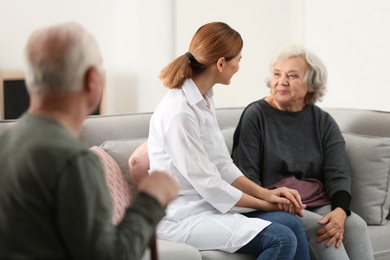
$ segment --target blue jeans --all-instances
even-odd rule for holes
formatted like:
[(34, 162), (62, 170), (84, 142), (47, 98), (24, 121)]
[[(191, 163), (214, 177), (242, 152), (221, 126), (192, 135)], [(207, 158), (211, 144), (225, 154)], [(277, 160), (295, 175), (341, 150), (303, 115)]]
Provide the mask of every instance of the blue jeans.
[(263, 212), (257, 211), (243, 214), (252, 218), (259, 218), (270, 221), (273, 223), (263, 230), (253, 239), (247, 244), (238, 250), (237, 253), (254, 254), (258, 255), (258, 260), (263, 259), (297, 259), (301, 260), (310, 259), (310, 256), (308, 244), (302, 220), (298, 217), (288, 213), (280, 211), (268, 212)]

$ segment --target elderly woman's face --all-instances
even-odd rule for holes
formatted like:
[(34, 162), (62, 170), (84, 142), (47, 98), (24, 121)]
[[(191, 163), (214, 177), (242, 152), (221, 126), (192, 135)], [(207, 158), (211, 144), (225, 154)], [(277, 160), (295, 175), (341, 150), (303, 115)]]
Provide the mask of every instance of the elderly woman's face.
[(285, 60), (282, 60), (276, 63), (273, 67), (271, 82), (271, 93), (276, 103), (277, 107), (283, 110), (298, 111), (302, 109), (305, 105), (305, 97), (308, 91), (308, 88), (304, 80), (304, 77), (307, 70), (308, 66), (304, 58), (299, 56), (300, 57), (291, 57)]

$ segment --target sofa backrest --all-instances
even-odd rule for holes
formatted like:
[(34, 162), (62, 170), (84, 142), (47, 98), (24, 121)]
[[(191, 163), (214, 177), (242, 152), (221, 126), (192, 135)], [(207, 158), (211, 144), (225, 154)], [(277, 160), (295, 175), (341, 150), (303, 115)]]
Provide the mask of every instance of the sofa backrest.
[(83, 143), (88, 147), (95, 145), (101, 145), (105, 140), (124, 139), (146, 139), (148, 135), (150, 118), (153, 113), (131, 113), (127, 114), (113, 115), (93, 116), (89, 116), (84, 122), (80, 138)]
[[(137, 147), (147, 140), (149, 129), (149, 123), (152, 113), (131, 113), (129, 114), (94, 116), (89, 116), (84, 122), (81, 134), (81, 140), (87, 147), (100, 146), (114, 158), (122, 170), (125, 177), (131, 185), (131, 181), (128, 160)], [(360, 109), (336, 108), (322, 108), (326, 111), (331, 114), (338, 124), (342, 132), (354, 133), (355, 134), (386, 137), (390, 137), (390, 112), (379, 111)], [(238, 108), (219, 108), (216, 112), (220, 128), (224, 135), (229, 152), (231, 149), (234, 131), (238, 123), (241, 114), (244, 108), (239, 106)], [(0, 135), (15, 124), (18, 120), (4, 120), (0, 122)]]
[[(105, 140), (122, 139), (146, 139), (149, 131), (149, 121), (152, 113), (128, 113), (130, 114), (95, 116), (89, 116), (85, 121), (82, 129), (81, 140), (88, 148), (94, 145), (101, 145)], [(361, 109), (337, 108), (322, 108), (334, 117), (343, 132), (348, 132), (360, 134), (386, 137), (390, 137), (390, 112)], [(217, 109), (217, 116), (220, 127), (222, 131), (236, 127), (240, 116), (243, 110), (242, 106), (237, 108), (221, 108)], [(14, 124), (18, 120), (0, 120), (0, 135)]]
[(6, 131), (15, 124), (17, 120), (0, 120), (0, 135), (4, 132)]
[(357, 134), (366, 135), (386, 137), (390, 137), (390, 112), (389, 112), (361, 109), (337, 108), (322, 108), (326, 111), (335, 119), (339, 126), (342, 132), (348, 132)]
[[(149, 129), (149, 123), (152, 113), (133, 113), (117, 115), (91, 116), (86, 119), (84, 123), (81, 135), (81, 141), (89, 147), (95, 145), (101, 145), (105, 140), (120, 139), (140, 139), (147, 138)], [(243, 108), (222, 108), (217, 110), (217, 116), (219, 123), (221, 129), (236, 127)]]
[[(149, 123), (152, 112), (147, 113), (132, 113), (116, 115), (90, 116), (85, 120), (81, 134), (81, 141), (88, 147), (101, 144), (108, 140), (116, 140), (120, 139), (133, 140), (138, 140), (134, 144), (141, 144), (143, 140), (147, 139), (149, 128)], [(361, 109), (337, 108), (322, 108), (332, 115), (339, 125), (341, 130), (345, 132), (375, 136), (390, 137), (390, 112)], [(230, 139), (234, 131), (233, 129), (237, 126), (239, 118), (244, 108), (239, 107), (235, 108), (217, 108), (217, 116), (220, 128), (225, 135), (228, 146), (230, 146), (232, 141)], [(0, 120), (0, 134), (12, 126), (18, 120)]]

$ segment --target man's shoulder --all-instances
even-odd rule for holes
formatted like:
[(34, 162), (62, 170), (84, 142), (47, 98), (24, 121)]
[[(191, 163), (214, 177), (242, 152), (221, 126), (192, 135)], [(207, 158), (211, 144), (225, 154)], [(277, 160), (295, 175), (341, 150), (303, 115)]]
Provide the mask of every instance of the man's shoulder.
[(78, 154), (88, 153), (88, 149), (68, 131), (61, 125), (51, 120), (37, 117), (26, 117), (22, 119), (0, 137), (0, 143), (5, 147), (7, 147), (7, 154), (18, 154), (21, 156), (43, 160), (65, 159)]

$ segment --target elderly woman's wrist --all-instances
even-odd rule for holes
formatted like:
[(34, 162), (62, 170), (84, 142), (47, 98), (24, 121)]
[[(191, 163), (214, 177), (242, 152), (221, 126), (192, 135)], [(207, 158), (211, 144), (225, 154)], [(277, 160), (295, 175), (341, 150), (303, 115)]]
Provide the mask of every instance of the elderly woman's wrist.
[(350, 194), (346, 191), (338, 191), (332, 196), (331, 201), (332, 210), (333, 210), (339, 207), (340, 208), (344, 210), (347, 215), (347, 216), (351, 215), (351, 211), (349, 209), (351, 198)]
[(336, 210), (340, 210), (340, 211), (345, 213), (347, 218), (351, 213), (352, 212), (348, 209), (343, 208), (339, 207), (334, 208), (336, 209), (332, 209), (333, 211)]

